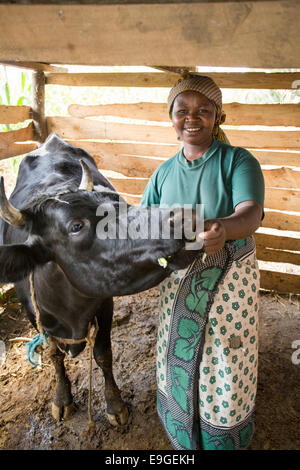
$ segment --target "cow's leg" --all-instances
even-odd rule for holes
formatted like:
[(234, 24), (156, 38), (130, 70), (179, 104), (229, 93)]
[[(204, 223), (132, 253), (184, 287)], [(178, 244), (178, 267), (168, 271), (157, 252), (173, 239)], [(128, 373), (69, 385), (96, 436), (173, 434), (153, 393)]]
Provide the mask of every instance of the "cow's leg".
[(52, 362), (55, 368), (56, 386), (55, 394), (53, 399), (52, 406), (52, 415), (54, 419), (58, 421), (62, 419), (68, 419), (72, 413), (73, 403), (73, 398), (71, 392), (71, 385), (69, 380), (66, 374), (64, 363), (65, 355), (56, 345), (52, 340), (49, 354)]
[(112, 370), (112, 356), (110, 335), (113, 310), (113, 299), (108, 299), (103, 304), (97, 318), (99, 326), (99, 330), (96, 339), (94, 349), (94, 357), (97, 363), (103, 372), (105, 381), (105, 396), (107, 407), (107, 416), (110, 423), (115, 426), (126, 423), (128, 419), (128, 409), (126, 405), (122, 400), (119, 389), (115, 382)]

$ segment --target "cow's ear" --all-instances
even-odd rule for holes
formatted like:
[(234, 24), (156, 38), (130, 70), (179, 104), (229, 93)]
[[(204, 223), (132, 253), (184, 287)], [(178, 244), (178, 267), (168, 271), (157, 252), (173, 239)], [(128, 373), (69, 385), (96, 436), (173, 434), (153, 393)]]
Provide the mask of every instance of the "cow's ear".
[(52, 260), (51, 252), (40, 243), (36, 243), (31, 245), (26, 244), (6, 245), (0, 246), (0, 283), (18, 282), (25, 278), (37, 266)]

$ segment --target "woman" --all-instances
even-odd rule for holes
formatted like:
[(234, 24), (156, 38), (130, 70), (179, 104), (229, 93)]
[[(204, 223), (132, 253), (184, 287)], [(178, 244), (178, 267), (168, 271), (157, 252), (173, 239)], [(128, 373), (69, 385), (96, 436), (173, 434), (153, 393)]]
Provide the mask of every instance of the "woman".
[(142, 198), (142, 206), (204, 204), (204, 231), (197, 234), (197, 240), (202, 241), (206, 259), (201, 253), (188, 269), (174, 272), (161, 284), (157, 355), (158, 413), (174, 449), (242, 449), (249, 445), (254, 430), (253, 417), (257, 380), (257, 367), (258, 347), (257, 343), (259, 274), (252, 235), (259, 226), (263, 215), (264, 183), (260, 166), (256, 159), (244, 148), (230, 146), (219, 125), (226, 119), (222, 111), (222, 96), (220, 90), (211, 78), (195, 75), (188, 75), (181, 78), (171, 90), (168, 99), (169, 114), (178, 137), (183, 143), (182, 149), (172, 158), (163, 163), (152, 175)]

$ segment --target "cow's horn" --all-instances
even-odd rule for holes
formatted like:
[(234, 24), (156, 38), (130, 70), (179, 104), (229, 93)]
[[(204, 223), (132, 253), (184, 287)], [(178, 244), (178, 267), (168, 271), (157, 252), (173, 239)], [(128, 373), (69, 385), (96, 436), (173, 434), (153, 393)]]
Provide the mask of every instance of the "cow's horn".
[(2, 176), (0, 178), (0, 217), (6, 221), (8, 223), (15, 226), (20, 226), (24, 225), (26, 221), (20, 210), (16, 209), (8, 200), (6, 196), (4, 185), (4, 180)]
[(92, 191), (93, 189), (93, 177), (90, 169), (84, 160), (80, 160), (80, 163), (82, 167), (82, 177), (80, 185), (78, 189), (81, 190)]

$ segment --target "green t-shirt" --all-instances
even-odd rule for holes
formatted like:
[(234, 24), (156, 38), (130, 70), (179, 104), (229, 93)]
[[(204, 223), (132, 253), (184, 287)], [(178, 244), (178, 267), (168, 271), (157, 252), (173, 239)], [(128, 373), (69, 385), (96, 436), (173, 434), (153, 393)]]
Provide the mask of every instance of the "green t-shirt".
[(153, 174), (144, 192), (141, 202), (143, 206), (157, 205), (167, 207), (178, 205), (182, 207), (186, 204), (191, 204), (195, 210), (197, 204), (204, 204), (204, 218), (219, 218), (226, 217), (232, 214), (236, 205), (247, 200), (253, 200), (259, 202), (263, 208), (264, 200), (264, 181), (260, 165), (253, 155), (245, 149), (240, 147), (234, 147), (216, 140), (214, 140), (211, 146), (202, 157), (190, 162), (185, 159), (182, 149), (173, 157), (161, 164)]

